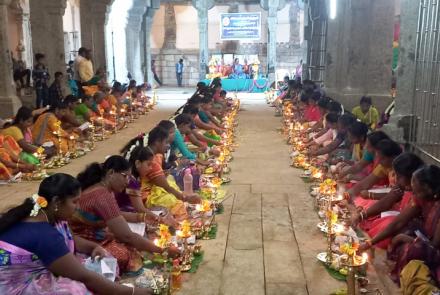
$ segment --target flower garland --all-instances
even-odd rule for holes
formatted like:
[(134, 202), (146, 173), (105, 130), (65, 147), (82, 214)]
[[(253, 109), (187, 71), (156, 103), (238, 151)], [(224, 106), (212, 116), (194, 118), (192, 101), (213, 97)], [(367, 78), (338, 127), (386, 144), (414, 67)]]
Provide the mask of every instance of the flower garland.
[(258, 89), (267, 89), (268, 85), (269, 85), (269, 81), (268, 80), (264, 80), (263, 84), (258, 84), (258, 81), (256, 80), (252, 80), (252, 82), (249, 89), (249, 92), (253, 92), (255, 86)]

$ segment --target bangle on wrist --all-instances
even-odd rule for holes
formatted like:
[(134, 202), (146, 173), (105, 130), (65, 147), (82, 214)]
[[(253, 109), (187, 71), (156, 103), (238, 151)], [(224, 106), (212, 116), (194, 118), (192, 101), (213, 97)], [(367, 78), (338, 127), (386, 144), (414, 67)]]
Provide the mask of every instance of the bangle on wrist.
[(368, 193), (368, 199), (372, 199), (372, 194), (369, 190)]

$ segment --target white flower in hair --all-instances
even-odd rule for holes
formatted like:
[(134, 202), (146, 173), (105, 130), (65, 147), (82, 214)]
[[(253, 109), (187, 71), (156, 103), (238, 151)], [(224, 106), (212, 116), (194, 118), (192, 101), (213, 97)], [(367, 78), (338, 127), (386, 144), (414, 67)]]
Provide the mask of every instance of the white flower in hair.
[(149, 134), (147, 133), (145, 133), (143, 139), (143, 146), (146, 147), (148, 146), (148, 142)]
[(128, 151), (125, 158), (126, 158), (126, 159), (128, 162), (131, 156), (131, 154), (133, 151), (138, 145), (138, 142), (136, 145), (132, 145)]
[(38, 215), (40, 209), (43, 208), (47, 207), (48, 203), (46, 199), (45, 198), (40, 196), (37, 194), (33, 194), (31, 197), (32, 200), (34, 204), (33, 208), (30, 213), (30, 216), (34, 217)]

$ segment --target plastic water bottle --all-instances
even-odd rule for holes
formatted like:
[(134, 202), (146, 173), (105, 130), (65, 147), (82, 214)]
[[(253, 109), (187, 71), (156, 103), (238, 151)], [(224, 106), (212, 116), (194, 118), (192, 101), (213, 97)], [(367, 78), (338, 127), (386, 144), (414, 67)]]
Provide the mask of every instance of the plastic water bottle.
[(192, 173), (190, 168), (186, 168), (184, 172), (183, 182), (184, 186), (184, 193), (187, 197), (188, 196), (193, 194), (193, 178)]
[(177, 260), (173, 260), (173, 266), (171, 270), (171, 291), (177, 291), (181, 289), (182, 285), (182, 280), (181, 271), (178, 258)]

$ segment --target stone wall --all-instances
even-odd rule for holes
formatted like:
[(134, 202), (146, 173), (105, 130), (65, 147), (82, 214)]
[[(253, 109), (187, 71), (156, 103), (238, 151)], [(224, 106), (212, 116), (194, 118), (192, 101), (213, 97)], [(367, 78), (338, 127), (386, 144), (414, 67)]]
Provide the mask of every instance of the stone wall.
[(175, 66), (179, 59), (183, 58), (184, 62), (183, 85), (192, 87), (198, 83), (199, 79), (199, 72), (198, 68), (199, 66), (198, 62), (199, 54), (198, 50), (187, 50), (167, 49), (159, 50), (155, 49), (157, 50), (152, 50), (152, 59), (156, 61), (156, 70), (159, 77), (165, 85), (172, 86), (176, 86), (177, 84)]

